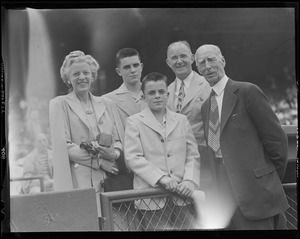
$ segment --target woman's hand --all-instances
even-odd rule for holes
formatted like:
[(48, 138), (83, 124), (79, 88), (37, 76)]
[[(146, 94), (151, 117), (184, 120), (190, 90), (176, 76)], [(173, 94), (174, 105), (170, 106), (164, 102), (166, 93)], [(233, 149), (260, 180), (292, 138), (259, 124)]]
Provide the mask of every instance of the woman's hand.
[(116, 175), (120, 172), (119, 171), (115, 162), (107, 161), (108, 160), (103, 160), (100, 166), (102, 169), (109, 173)]
[(109, 148), (105, 147), (102, 146), (97, 143), (97, 144), (94, 145), (95, 149), (100, 153), (98, 153), (100, 158), (102, 158), (106, 160), (112, 161), (116, 160), (118, 155), (117, 154), (116, 150), (113, 146), (113, 145), (110, 147)]

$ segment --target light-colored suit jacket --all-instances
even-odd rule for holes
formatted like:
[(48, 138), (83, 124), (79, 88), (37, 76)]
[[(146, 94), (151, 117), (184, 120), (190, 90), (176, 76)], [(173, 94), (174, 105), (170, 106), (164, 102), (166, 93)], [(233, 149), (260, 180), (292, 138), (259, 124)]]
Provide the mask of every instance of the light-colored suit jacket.
[(125, 130), (127, 116), (128, 117), (141, 111), (145, 106), (145, 102), (141, 99), (136, 102), (132, 97), (130, 93), (126, 88), (125, 84), (123, 83), (119, 88), (111, 92), (104, 95), (102, 96), (105, 97), (110, 98), (115, 104), (122, 122), (123, 127)]
[[(202, 122), (201, 109), (202, 105), (207, 98), (209, 97), (211, 88), (205, 78), (201, 76), (197, 73), (193, 71), (193, 77), (190, 84), (188, 89), (185, 93), (185, 97), (183, 103), (180, 113), (186, 115), (191, 125), (198, 145), (204, 146), (206, 145), (204, 137), (203, 120)], [(170, 110), (177, 111), (174, 105), (176, 85), (176, 81), (173, 81), (168, 87), (169, 96), (167, 105)]]
[[(200, 180), (200, 157), (195, 139), (190, 125), (186, 116), (173, 112), (167, 109), (166, 114), (166, 134), (164, 135), (161, 126), (147, 105), (144, 110), (128, 118), (125, 131), (125, 143), (124, 148), (125, 156), (128, 166), (134, 173), (134, 189), (157, 187), (157, 183), (160, 178), (165, 175), (172, 177), (179, 183), (185, 180), (192, 180), (198, 187)], [(165, 202), (162, 200), (156, 200), (156, 203), (153, 202), (148, 206), (153, 210), (164, 206)], [(146, 205), (139, 205), (139, 202), (136, 202), (140, 209), (147, 209)], [(181, 204), (180, 199), (176, 204)]]
[[(80, 102), (75, 93), (73, 91), (67, 95), (56, 97), (50, 101), (49, 106), (50, 127), (53, 152), (54, 180), (55, 184), (55, 190), (70, 190), (74, 188), (86, 188), (91, 187), (91, 175), (95, 185), (101, 181), (106, 175), (99, 165), (103, 159), (97, 160), (92, 160), (91, 155), (79, 147), (80, 143), (84, 141), (95, 140), (95, 134), (90, 127), (85, 114), (81, 107)], [(113, 135), (114, 143), (114, 147), (122, 150), (122, 145), (120, 141), (120, 137), (117, 130), (117, 126), (122, 122), (116, 123), (115, 117), (118, 117), (116, 110), (112, 107), (109, 99), (93, 96), (90, 92), (91, 101), (94, 108), (97, 122), (100, 132)]]

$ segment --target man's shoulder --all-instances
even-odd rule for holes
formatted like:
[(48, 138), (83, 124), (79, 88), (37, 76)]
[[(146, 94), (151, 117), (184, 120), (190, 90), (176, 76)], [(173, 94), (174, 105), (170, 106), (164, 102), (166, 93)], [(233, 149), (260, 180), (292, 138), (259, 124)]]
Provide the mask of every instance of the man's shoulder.
[(118, 88), (114, 90), (103, 95), (101, 96), (106, 97), (111, 99), (115, 99), (116, 97), (116, 93), (118, 90)]
[(142, 114), (143, 113), (139, 112), (137, 113), (136, 113), (128, 117), (127, 119), (134, 121), (140, 120), (142, 118)]
[(194, 73), (192, 81), (193, 80), (194, 80), (205, 85), (209, 86), (209, 84), (205, 78), (197, 73), (198, 72), (193, 71), (193, 75)]
[(240, 90), (247, 90), (251, 89), (256, 90), (261, 88), (257, 85), (253, 83), (249, 82), (239, 81), (235, 81), (229, 78), (228, 81), (229, 84), (227, 84), (231, 87), (236, 87)]

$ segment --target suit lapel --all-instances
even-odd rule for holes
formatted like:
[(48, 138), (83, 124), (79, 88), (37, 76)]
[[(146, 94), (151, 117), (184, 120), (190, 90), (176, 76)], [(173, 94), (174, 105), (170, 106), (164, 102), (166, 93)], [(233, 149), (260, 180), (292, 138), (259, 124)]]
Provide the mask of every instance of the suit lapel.
[(92, 105), (93, 105), (97, 121), (97, 125), (99, 121), (99, 120), (105, 111), (106, 107), (103, 101), (100, 97), (96, 97), (91, 94), (90, 93), (91, 99)]
[(127, 114), (127, 116), (130, 116), (134, 114), (139, 112), (140, 110), (140, 106), (137, 104), (136, 103), (128, 92), (124, 93), (118, 93), (117, 91), (116, 96), (116, 106), (121, 110)]
[(81, 106), (81, 104), (75, 93), (73, 91), (67, 95), (66, 99), (68, 104), (75, 113), (82, 121), (87, 127), (88, 128), (89, 128), (85, 113), (84, 112)]
[(168, 102), (168, 106), (167, 104), (168, 108), (172, 111), (175, 111), (174, 103), (175, 99), (175, 91), (176, 81), (175, 81), (171, 83), (168, 88), (169, 95)]
[(237, 100), (237, 96), (235, 95), (235, 91), (238, 89), (234, 83), (231, 79), (228, 79), (228, 81), (225, 87), (224, 92), (222, 107), (221, 118), (221, 132), (219, 133), (222, 133), (222, 131), (226, 123), (230, 116), (235, 105)]
[(151, 128), (158, 133), (164, 138), (164, 135), (162, 131), (159, 123), (147, 105), (140, 113), (139, 115), (141, 116), (140, 120), (146, 125)]
[(192, 73), (194, 74), (188, 89), (187, 88), (186, 96), (185, 96), (181, 110), (182, 111), (187, 104), (192, 100), (199, 91), (200, 87), (205, 81), (205, 79), (201, 80), (201, 76), (195, 72)]
[(176, 113), (173, 112), (167, 109), (166, 116), (167, 123), (166, 124), (166, 139), (169, 136), (176, 127), (178, 124), (178, 119)]
[(194, 71), (194, 75), (189, 86), (185, 95), (186, 95), (183, 102), (182, 109), (192, 100), (197, 93), (199, 89), (199, 85), (200, 85), (202, 84), (198, 82), (196, 78), (196, 76), (197, 76), (195, 72)]

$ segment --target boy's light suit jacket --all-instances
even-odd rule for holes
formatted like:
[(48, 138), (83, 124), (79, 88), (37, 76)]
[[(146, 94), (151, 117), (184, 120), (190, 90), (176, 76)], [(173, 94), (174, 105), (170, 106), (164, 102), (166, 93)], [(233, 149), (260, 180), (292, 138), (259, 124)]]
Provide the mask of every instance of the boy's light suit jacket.
[[(198, 187), (200, 182), (200, 156), (198, 150), (197, 144), (187, 117), (181, 114), (166, 110), (166, 132), (164, 136), (161, 126), (147, 105), (144, 110), (128, 118), (125, 131), (124, 151), (127, 164), (134, 173), (134, 189), (157, 187), (157, 182), (162, 176), (167, 175), (173, 178), (179, 183), (185, 180), (193, 181)], [(141, 204), (137, 200), (136, 203), (140, 209), (149, 210), (155, 210), (164, 206), (165, 200), (155, 200), (156, 202), (148, 200), (144, 200), (148, 206)], [(184, 205), (183, 200), (176, 200), (178, 205)]]

